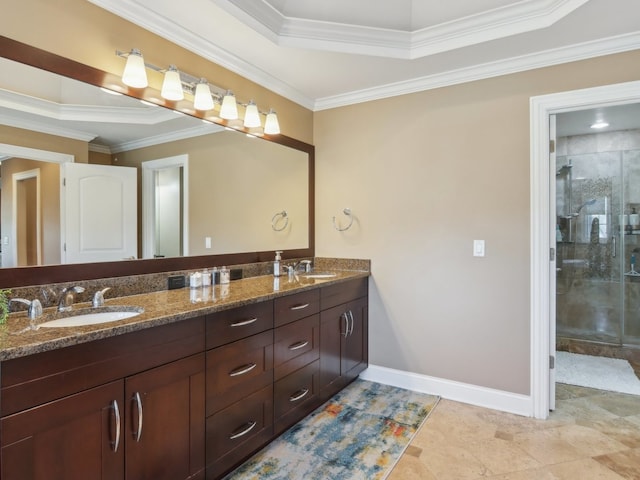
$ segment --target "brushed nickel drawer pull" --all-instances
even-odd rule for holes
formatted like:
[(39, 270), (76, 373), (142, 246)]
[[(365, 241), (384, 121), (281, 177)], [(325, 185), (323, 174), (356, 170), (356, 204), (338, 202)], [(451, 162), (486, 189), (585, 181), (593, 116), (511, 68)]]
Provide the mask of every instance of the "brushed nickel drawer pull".
[(143, 409), (141, 397), (139, 392), (136, 392), (132, 400), (134, 400), (136, 405), (138, 416), (138, 426), (136, 431), (134, 435), (136, 442), (139, 442), (142, 434), (143, 422)]
[(349, 333), (349, 335), (351, 335), (353, 334), (354, 326), (354, 318), (353, 313), (350, 309), (348, 312), (348, 316), (350, 317), (351, 321), (351, 325)]
[(299, 391), (294, 393), (289, 399), (290, 402), (295, 402), (303, 398), (309, 393), (309, 389), (305, 388)]
[(289, 350), (292, 351), (294, 351), (302, 348), (308, 345), (309, 343), (309, 341), (300, 341), (298, 342), (293, 344), (289, 346)]
[(257, 365), (258, 364), (253, 363), (252, 364), (248, 364), (237, 368), (229, 373), (229, 376), (233, 377), (236, 376), (242, 375), (247, 373), (254, 369)]
[(308, 307), (311, 304), (307, 303), (306, 304), (302, 304), (291, 307), (290, 306), (290, 310), (294, 311), (297, 310), (301, 310)]
[(111, 442), (113, 446), (113, 452), (117, 452), (120, 444), (121, 428), (120, 426), (121, 422), (120, 413), (117, 400), (112, 400), (112, 408), (114, 412), (115, 422), (115, 438), (113, 442)]
[(251, 422), (247, 422), (248, 427), (243, 430), (233, 432), (229, 437), (229, 439), (233, 440), (248, 434), (257, 424), (256, 420)]
[(249, 325), (254, 323), (259, 319), (256, 317), (249, 319), (230, 324), (230, 327), (239, 327)]
[(340, 315), (340, 319), (343, 319), (344, 317), (345, 325), (345, 330), (343, 333), (341, 330), (340, 334), (346, 338), (349, 334), (349, 320), (348, 316), (346, 312), (345, 312)]

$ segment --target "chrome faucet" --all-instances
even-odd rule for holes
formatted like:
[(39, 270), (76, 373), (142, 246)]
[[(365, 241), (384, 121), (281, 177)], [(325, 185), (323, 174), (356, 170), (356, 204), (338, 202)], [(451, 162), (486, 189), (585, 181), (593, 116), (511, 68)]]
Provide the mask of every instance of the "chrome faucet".
[(301, 266), (302, 268), (301, 272), (302, 271), (306, 273), (312, 272), (311, 271), (311, 260), (302, 260), (294, 264), (293, 269), (296, 273)]
[(28, 316), (30, 320), (34, 320), (41, 316), (43, 312), (41, 303), (37, 298), (31, 301), (21, 298), (12, 298), (9, 303), (14, 302), (22, 303), (28, 306)]
[(65, 288), (62, 290), (57, 309), (58, 312), (63, 312), (71, 310), (74, 302), (74, 293), (81, 293), (85, 290), (83, 287), (75, 286), (71, 286)]
[(96, 291), (93, 298), (92, 304), (93, 308), (96, 308), (104, 306), (104, 295), (109, 289), (110, 291), (110, 287), (109, 287), (104, 288), (104, 289)]

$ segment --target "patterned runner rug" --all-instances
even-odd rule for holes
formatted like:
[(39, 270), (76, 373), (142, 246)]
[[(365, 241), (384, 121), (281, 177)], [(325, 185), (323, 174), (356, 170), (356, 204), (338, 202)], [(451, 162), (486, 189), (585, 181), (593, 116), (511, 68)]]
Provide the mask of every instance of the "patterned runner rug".
[(358, 379), (303, 420), (287, 431), (225, 478), (229, 480), (369, 480), (386, 478), (419, 428), (438, 402), (438, 397)]

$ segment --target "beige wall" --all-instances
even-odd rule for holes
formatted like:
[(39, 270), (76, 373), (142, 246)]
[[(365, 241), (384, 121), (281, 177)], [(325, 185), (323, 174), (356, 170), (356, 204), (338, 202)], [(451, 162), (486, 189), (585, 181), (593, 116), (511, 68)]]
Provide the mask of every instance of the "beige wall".
[[(329, 110), (315, 113), (314, 137), (316, 148), (316, 255), (371, 258), (373, 271), (370, 305), (370, 360), (372, 364), (523, 394), (529, 394), (529, 275), (529, 219), (529, 97), (548, 93), (640, 79), (640, 51), (628, 53)], [(332, 227), (331, 216), (339, 215), (344, 207), (350, 207), (357, 218), (352, 230), (340, 233)], [(472, 257), (473, 239), (486, 240), (486, 257)]]
[[(308, 166), (307, 153), (255, 138), (251, 139), (236, 132), (223, 131), (218, 133), (210, 134), (120, 153), (114, 156), (114, 165), (141, 167), (142, 162), (187, 154), (189, 159), (189, 255), (199, 255), (308, 248)], [(289, 216), (288, 227), (276, 233), (272, 228), (271, 219), (275, 213), (286, 209)], [(205, 237), (212, 238), (212, 249), (205, 249)], [(141, 199), (142, 188), (140, 184), (138, 193)], [(143, 217), (140, 206), (138, 219)]]
[[(148, 63), (166, 67), (170, 62), (186, 72), (207, 78), (210, 82), (224, 88), (232, 88), (239, 98), (247, 100), (251, 98), (262, 108), (272, 107), (277, 111), (282, 133), (312, 144), (312, 131), (313, 115), (311, 111), (161, 38), (96, 6), (85, 0), (9, 0), (3, 3), (3, 10), (0, 16), (0, 31), (2, 35), (110, 72), (120, 74), (124, 66), (124, 60), (115, 55), (115, 50), (127, 51), (132, 48), (140, 49)], [(149, 72), (150, 84), (160, 89), (162, 79), (161, 75)]]
[[(88, 163), (89, 154), (87, 142), (28, 130), (0, 125), (0, 143), (42, 150), (73, 155), (75, 163)], [(0, 148), (0, 155), (3, 153)]]

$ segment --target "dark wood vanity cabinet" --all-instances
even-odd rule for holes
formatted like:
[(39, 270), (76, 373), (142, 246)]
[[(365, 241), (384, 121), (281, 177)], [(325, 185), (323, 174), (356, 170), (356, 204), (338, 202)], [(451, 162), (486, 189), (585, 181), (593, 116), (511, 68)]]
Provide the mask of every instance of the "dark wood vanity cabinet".
[(277, 327), (274, 332), (274, 413), (275, 419), (274, 432), (277, 436), (287, 428), (296, 423), (319, 405), (319, 366), (320, 344), (319, 305), (320, 293), (318, 289), (278, 298), (275, 302), (276, 311), (275, 316)]
[(204, 478), (204, 340), (204, 322), (201, 318), (2, 362), (2, 376), (0, 433), (2, 480), (142, 479), (167, 480)]
[(321, 290), (320, 336), (321, 340), (320, 351), (320, 390), (323, 401), (329, 398), (355, 379), (368, 366), (368, 279), (364, 278), (345, 283), (328, 286)]
[(145, 480), (218, 479), (347, 385), (368, 365), (367, 277), (296, 293), (158, 327), (14, 359), (0, 363), (0, 478), (4, 480)]
[(273, 437), (273, 300), (206, 315), (206, 366), (206, 479), (214, 479), (219, 477), (253, 452), (268, 442)]

